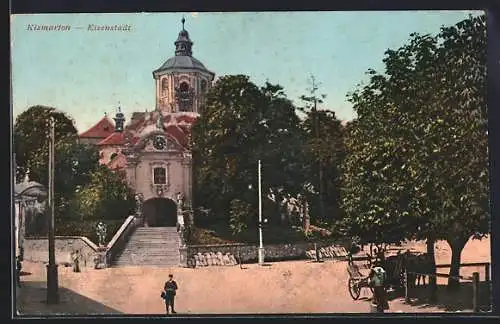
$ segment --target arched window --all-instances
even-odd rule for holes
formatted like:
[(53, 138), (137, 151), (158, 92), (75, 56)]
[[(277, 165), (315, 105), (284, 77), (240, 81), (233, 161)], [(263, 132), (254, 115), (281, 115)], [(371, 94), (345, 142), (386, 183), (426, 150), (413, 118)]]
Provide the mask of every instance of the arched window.
[(179, 107), (180, 111), (190, 111), (192, 107), (192, 92), (188, 83), (186, 82), (182, 82), (179, 86), (177, 96), (179, 104)]
[(166, 169), (163, 167), (155, 167), (153, 170), (153, 183), (156, 185), (161, 185), (166, 184)]
[(189, 86), (187, 82), (183, 82), (179, 85), (181, 86), (179, 87), (181, 92), (187, 92), (189, 90)]
[(201, 83), (200, 89), (202, 94), (204, 94), (207, 90), (207, 84), (206, 80), (202, 80)]
[(161, 90), (162, 96), (166, 96), (168, 93), (168, 80), (167, 78), (163, 78), (161, 82)]

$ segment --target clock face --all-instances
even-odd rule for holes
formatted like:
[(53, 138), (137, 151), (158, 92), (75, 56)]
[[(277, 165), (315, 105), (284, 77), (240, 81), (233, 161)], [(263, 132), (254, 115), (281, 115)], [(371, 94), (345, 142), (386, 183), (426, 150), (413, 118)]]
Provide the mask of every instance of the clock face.
[(153, 141), (153, 145), (155, 149), (159, 150), (163, 150), (166, 146), (166, 141), (164, 137), (162, 136), (156, 136)]

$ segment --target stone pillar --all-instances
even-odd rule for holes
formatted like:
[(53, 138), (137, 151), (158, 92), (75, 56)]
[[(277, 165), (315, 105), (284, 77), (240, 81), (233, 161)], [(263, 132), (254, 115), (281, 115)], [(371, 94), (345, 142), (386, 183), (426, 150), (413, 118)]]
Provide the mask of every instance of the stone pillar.
[(107, 248), (105, 247), (99, 247), (96, 252), (94, 256), (94, 268), (97, 269), (103, 269), (108, 267), (107, 252)]
[(192, 202), (193, 198), (192, 189), (192, 158), (191, 153), (185, 153), (183, 156), (182, 167), (183, 165), (183, 175), (184, 173), (183, 182), (183, 186), (185, 194), (185, 208), (188, 218), (189, 225), (193, 225), (194, 221), (192, 209)]
[(187, 267), (188, 265), (187, 258), (188, 260), (188, 250), (186, 246), (184, 246), (179, 248), (180, 255), (179, 266), (182, 267)]
[(138, 161), (135, 159), (127, 159), (127, 167), (126, 171), (127, 175), (127, 181), (129, 185), (131, 188), (135, 189), (137, 184), (136, 179), (136, 168), (137, 170)]

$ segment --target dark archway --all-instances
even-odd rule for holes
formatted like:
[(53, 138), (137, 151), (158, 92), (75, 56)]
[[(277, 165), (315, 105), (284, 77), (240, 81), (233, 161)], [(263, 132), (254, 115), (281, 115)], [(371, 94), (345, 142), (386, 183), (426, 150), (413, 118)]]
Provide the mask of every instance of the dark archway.
[(168, 227), (175, 227), (177, 223), (177, 208), (176, 204), (173, 200), (165, 198), (153, 198), (144, 202), (143, 209), (143, 213), (147, 226)]

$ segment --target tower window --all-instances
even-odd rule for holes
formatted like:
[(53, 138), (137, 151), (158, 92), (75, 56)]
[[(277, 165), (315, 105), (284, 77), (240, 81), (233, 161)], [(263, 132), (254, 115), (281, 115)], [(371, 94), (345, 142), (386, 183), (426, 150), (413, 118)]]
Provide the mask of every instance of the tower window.
[(163, 167), (155, 167), (153, 170), (153, 182), (155, 185), (159, 185), (166, 184), (166, 169)]
[(201, 82), (201, 86), (200, 88), (202, 89), (200, 89), (202, 93), (205, 93), (207, 89), (207, 84), (206, 80), (202, 80)]
[(187, 92), (189, 90), (189, 86), (186, 82), (182, 82), (180, 85), (180, 91), (183, 92)]

